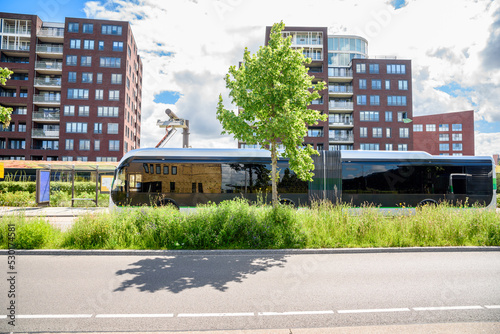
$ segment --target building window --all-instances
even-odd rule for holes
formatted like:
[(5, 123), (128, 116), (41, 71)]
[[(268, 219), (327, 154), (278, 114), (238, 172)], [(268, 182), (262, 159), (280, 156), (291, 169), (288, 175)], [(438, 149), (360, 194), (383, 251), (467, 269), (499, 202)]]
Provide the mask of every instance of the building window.
[(83, 66), (90, 67), (91, 65), (92, 57), (90, 56), (81, 56), (81, 66)]
[(87, 123), (75, 122), (70, 122), (66, 123), (66, 133), (87, 133)]
[(82, 75), (82, 83), (92, 83), (93, 79), (93, 73), (85, 72), (83, 72)]
[(109, 93), (109, 100), (114, 101), (118, 101), (119, 99), (120, 91), (118, 90), (110, 90)]
[(376, 90), (380, 90), (381, 88), (381, 82), (383, 81), (379, 80), (372, 80), (371, 85), (372, 83), (372, 89)]
[(109, 140), (109, 151), (119, 151), (120, 141), (118, 140)]
[(455, 141), (462, 141), (462, 134), (460, 133), (456, 134), (452, 134), (452, 140)]
[(89, 115), (89, 106), (79, 106), (79, 109), (78, 116), (84, 117), (88, 117)]
[(407, 119), (407, 113), (405, 112), (399, 112), (397, 113), (398, 117), (398, 122), (404, 122), (405, 119)]
[(93, 33), (93, 24), (88, 23), (86, 24), (82, 24), (82, 29), (83, 33)]
[(404, 64), (388, 64), (387, 67), (387, 74), (405, 74), (406, 72), (406, 68)]
[(78, 32), (79, 30), (79, 24), (77, 23), (69, 22), (68, 25), (68, 32)]
[(442, 132), (449, 131), (449, 125), (447, 124), (439, 124), (439, 131)]
[(357, 98), (357, 105), (366, 105), (366, 95), (358, 95)]
[(452, 131), (462, 131), (462, 124), (452, 124)]
[(392, 122), (393, 118), (392, 116), (392, 112), (390, 111), (386, 111), (385, 114), (385, 121), (388, 122)]
[(68, 72), (68, 82), (74, 83), (75, 82), (76, 82), (77, 73), (75, 72)]
[(402, 138), (409, 138), (409, 128), (400, 128), (399, 131), (399, 137)]
[(100, 51), (104, 50), (104, 41), (99, 41), (98, 44), (98, 50)]
[(102, 106), (98, 107), (98, 117), (118, 117), (118, 107), (109, 107)]
[(360, 137), (362, 138), (366, 138), (367, 136), (367, 129), (369, 128), (365, 127), (360, 127)]
[(422, 132), (423, 130), (423, 124), (414, 124), (413, 127), (413, 131), (416, 132)]
[(96, 83), (98, 84), (102, 84), (103, 80), (103, 74), (101, 73), (97, 73), (96, 78)]
[(369, 70), (371, 74), (378, 74), (379, 72), (379, 64), (370, 64), (369, 66)]
[(445, 143), (447, 144), (439, 144), (439, 150), (442, 151), (449, 151), (449, 144)]
[(95, 100), (103, 100), (103, 90), (101, 89), (96, 89), (95, 94)]
[(426, 124), (426, 131), (429, 132), (435, 132), (436, 130), (436, 125), (434, 124)]
[(90, 140), (84, 139), (80, 140), (79, 141), (79, 150), (90, 150)]
[(391, 138), (392, 134), (392, 129), (390, 128), (386, 128), (386, 138)]
[(103, 123), (94, 123), (94, 133), (97, 134), (102, 134), (102, 131)]
[(401, 90), (408, 90), (408, 81), (406, 80), (398, 80), (398, 89)]
[(122, 74), (111, 74), (111, 84), (122, 84)]
[(378, 127), (374, 128), (372, 128), (372, 134), (373, 138), (382, 138), (382, 128)]
[(77, 39), (71, 39), (70, 42), (70, 49), (80, 49), (81, 47), (81, 40)]
[(366, 79), (359, 79), (359, 89), (366, 89), (367, 87), (367, 83)]
[(462, 151), (462, 143), (453, 143), (452, 146), (452, 150), (455, 151)]
[(392, 151), (393, 149), (393, 144), (385, 144), (385, 150), (388, 151)]
[(323, 128), (309, 128), (308, 131), (308, 137), (323, 137), (324, 135)]
[(9, 149), (25, 149), (25, 140), (15, 140), (11, 139), (10, 141), (9, 139), (9, 146), (8, 144)]
[(26, 132), (26, 124), (20, 124), (22, 123), (18, 124), (18, 132)]
[(406, 144), (398, 144), (398, 151), (408, 151), (408, 145)]
[(74, 116), (75, 114), (75, 106), (71, 105), (65, 105), (64, 108), (64, 116)]
[(66, 58), (66, 65), (71, 66), (77, 66), (77, 56), (69, 55)]
[(108, 128), (107, 133), (110, 134), (118, 134), (118, 123), (108, 123)]
[(100, 140), (94, 140), (94, 151), (99, 151), (100, 149)]
[(360, 149), (363, 150), (373, 150), (378, 151), (379, 149), (379, 144), (369, 143), (370, 144), (365, 143), (361, 143), (360, 145)]
[(69, 156), (63, 156), (62, 159), (62, 161), (73, 161), (73, 157)]
[(94, 50), (94, 40), (84, 40), (84, 47), (82, 48), (89, 50)]
[(439, 134), (439, 141), (449, 141), (449, 135), (447, 134)]
[(107, 35), (122, 35), (122, 28), (121, 26), (113, 25), (102, 25), (101, 33)]
[(371, 95), (370, 98), (370, 105), (380, 105), (380, 97), (377, 95)]
[(113, 57), (100, 57), (100, 67), (101, 67), (120, 68), (121, 64), (121, 58)]
[(361, 111), (360, 114), (360, 121), (373, 121), (378, 122), (379, 120), (379, 112), (377, 111)]
[(366, 73), (366, 64), (356, 64), (356, 72), (359, 73)]
[(388, 95), (387, 100), (388, 105), (393, 106), (406, 106), (407, 100), (406, 101), (406, 96), (389, 96)]
[(70, 99), (88, 99), (89, 97), (89, 90), (87, 89), (70, 89), (72, 88), (68, 89), (68, 94), (67, 98)]
[(385, 80), (385, 88), (386, 90), (390, 90), (391, 85), (390, 84), (390, 80)]
[(74, 150), (74, 140), (72, 139), (66, 139), (65, 142), (65, 149), (68, 150)]
[(115, 51), (123, 51), (123, 42), (119, 42), (115, 41), (114, 43), (113, 41), (113, 46), (112, 50)]

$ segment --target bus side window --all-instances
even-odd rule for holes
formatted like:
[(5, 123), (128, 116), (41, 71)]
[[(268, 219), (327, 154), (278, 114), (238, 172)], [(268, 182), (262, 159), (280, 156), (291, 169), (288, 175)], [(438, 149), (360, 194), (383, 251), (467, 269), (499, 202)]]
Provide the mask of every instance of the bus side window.
[(175, 182), (170, 182), (170, 192), (175, 192)]
[(156, 174), (161, 174), (161, 165), (157, 164), (156, 167)]
[(154, 165), (152, 164), (150, 164), (150, 173), (153, 174), (154, 174)]
[(199, 193), (203, 193), (203, 184), (202, 183), (198, 183), (198, 191)]
[(196, 193), (196, 183), (192, 183), (192, 193)]
[(163, 173), (164, 175), (168, 175), (169, 173), (169, 166), (164, 166), (163, 169)]
[(143, 163), (143, 168), (145, 173), (149, 173), (148, 163), (147, 165), (147, 163)]
[(172, 175), (177, 175), (177, 167), (176, 166), (172, 166), (172, 171), (171, 169)]

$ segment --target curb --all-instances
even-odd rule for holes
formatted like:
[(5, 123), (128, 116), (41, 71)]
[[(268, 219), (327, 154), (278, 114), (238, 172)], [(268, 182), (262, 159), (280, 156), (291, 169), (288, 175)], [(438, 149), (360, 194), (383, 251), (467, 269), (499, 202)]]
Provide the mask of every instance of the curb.
[[(59, 250), (55, 249), (49, 250), (33, 250), (15, 249), (15, 255), (43, 255), (66, 256), (257, 256), (309, 255), (348, 254), (366, 254), (389, 253), (420, 253), (439, 252), (443, 253), (460, 252), (500, 252), (500, 246), (467, 246), (465, 247), (419, 247), (397, 248), (346, 248), (324, 249), (283, 249), (271, 250), (267, 249), (259, 250), (71, 250), (65, 249)], [(0, 250), (0, 255), (7, 255), (9, 251), (8, 249)]]

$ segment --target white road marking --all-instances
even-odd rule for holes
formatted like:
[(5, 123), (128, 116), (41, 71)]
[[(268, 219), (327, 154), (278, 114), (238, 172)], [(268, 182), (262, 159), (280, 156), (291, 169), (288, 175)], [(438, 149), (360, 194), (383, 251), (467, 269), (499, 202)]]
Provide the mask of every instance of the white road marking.
[(43, 315), (19, 315), (15, 316), (18, 318), (31, 319), (48, 319), (67, 318), (91, 318), (93, 314), (56, 314), (52, 315), (50, 314), (47, 314)]
[(246, 316), (255, 316), (255, 312), (250, 312), (246, 313), (181, 313), (176, 316), (178, 317), (225, 317)]
[(167, 318), (174, 317), (174, 314), (98, 314), (94, 317), (99, 318)]
[[(276, 316), (301, 315), (318, 315), (335, 314), (335, 312), (342, 314), (371, 313), (398, 312), (423, 311), (435, 311), (458, 310), (493, 310), (500, 309), (500, 305), (472, 305), (468, 306), (452, 306), (430, 307), (399, 308), (377, 309), (362, 309), (344, 310), (298, 311), (272, 312), (252, 312), (230, 313), (179, 313), (176, 317), (185, 318), (208, 317), (233, 317)], [(16, 318), (23, 319), (60, 319), (83, 318), (88, 319), (93, 317), (93, 314), (33, 314), (31, 315), (16, 315)], [(176, 314), (169, 313), (167, 314), (96, 314), (94, 318), (173, 318)], [(0, 319), (6, 319), (9, 315), (0, 315)]]
[(334, 314), (334, 311), (330, 310), (326, 311), (299, 311), (279, 312), (259, 312), (258, 315), (261, 316), (271, 316), (290, 315), (317, 315), (330, 314)]
[(413, 308), (413, 310), (418, 311), (434, 311), (453, 310), (468, 310), (483, 309), (483, 307), (478, 305), (473, 305), (475, 306), (454, 306), (434, 307), (419, 307)]
[(339, 310), (338, 312), (339, 314), (356, 313), (375, 313), (394, 312), (408, 312), (411, 310), (408, 308), (393, 308), (389, 309), (367, 309), (347, 310)]

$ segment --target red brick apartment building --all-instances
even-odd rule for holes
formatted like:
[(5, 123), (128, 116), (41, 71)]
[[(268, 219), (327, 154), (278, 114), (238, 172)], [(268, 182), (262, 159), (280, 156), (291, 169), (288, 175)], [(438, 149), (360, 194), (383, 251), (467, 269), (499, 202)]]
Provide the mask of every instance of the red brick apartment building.
[(0, 160), (91, 161), (117, 161), (128, 151), (140, 147), (142, 79), (142, 64), (129, 22), (72, 18), (66, 18), (64, 23), (43, 22), (35, 15), (0, 13), (0, 67), (6, 67), (14, 72), (6, 85), (0, 87), (0, 105), (13, 108), (12, 120), (9, 127), (0, 129)]
[[(434, 154), (474, 155), (474, 128), (473, 111), (426, 116), (413, 116), (412, 79), (412, 67), (411, 60), (392, 57), (368, 57), (368, 42), (362, 37), (350, 35), (328, 35), (327, 27), (286, 27), (282, 35), (292, 37), (292, 48), (302, 49), (305, 56), (312, 59), (312, 63), (308, 65), (310, 75), (327, 83), (328, 87), (321, 93), (323, 97), (315, 102), (309, 107), (328, 115), (328, 121), (310, 127), (303, 144), (310, 144), (320, 150), (379, 150), (393, 151), (422, 150)], [(435, 123), (437, 130), (428, 137), (424, 122)], [(239, 148), (252, 148), (259, 145), (249, 145), (240, 141)], [(271, 27), (267, 27), (265, 41), (268, 44)], [(445, 131), (446, 123), (450, 129)], [(424, 125), (424, 130), (420, 131), (421, 125)], [(443, 125), (440, 132), (439, 124)]]
[(456, 112), (432, 115), (418, 116), (413, 118), (413, 130), (414, 150), (425, 151), (433, 155), (475, 155), (474, 138), (474, 110), (467, 110), (469, 111)]

